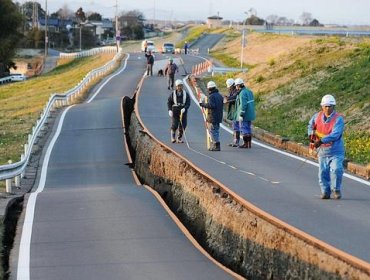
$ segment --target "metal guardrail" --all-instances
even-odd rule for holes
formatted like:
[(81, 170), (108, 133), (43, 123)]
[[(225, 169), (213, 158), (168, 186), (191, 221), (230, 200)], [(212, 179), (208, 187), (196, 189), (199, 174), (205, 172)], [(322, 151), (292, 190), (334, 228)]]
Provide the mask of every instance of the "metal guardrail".
[(107, 46), (105, 47), (101, 47), (88, 50), (79, 52), (69, 53), (60, 53), (59, 56), (61, 58), (77, 58), (95, 55), (101, 53), (112, 53), (117, 52), (117, 47), (115, 46)]
[[(0, 180), (6, 180), (6, 192), (11, 192), (13, 177), (15, 182), (15, 186), (20, 186), (20, 178), (24, 176), (24, 172), (30, 158), (32, 149), (36, 139), (51, 111), (58, 108), (74, 104), (76, 100), (81, 94), (87, 85), (95, 78), (103, 75), (109, 71), (114, 67), (116, 62), (122, 54), (121, 48), (119, 51), (110, 62), (99, 68), (91, 71), (85, 76), (77, 86), (63, 94), (55, 94), (51, 95), (47, 103), (36, 124), (32, 129), (32, 134), (28, 134), (28, 140), (24, 147), (24, 154), (21, 155), (21, 160), (18, 162), (5, 165), (0, 165)], [(95, 51), (87, 52), (84, 55), (85, 57), (89, 52), (91, 56), (98, 53)], [(75, 57), (82, 57), (82, 55)], [(116, 48), (114, 48), (115, 52)]]
[(208, 68), (208, 72), (210, 72), (213, 77), (215, 73), (219, 73), (236, 72), (242, 72), (244, 73), (248, 71), (248, 68), (239, 68), (221, 67), (215, 67), (213, 66)]
[(10, 76), (8, 76), (6, 77), (0, 78), (0, 84), (3, 84), (12, 82), (12, 80)]

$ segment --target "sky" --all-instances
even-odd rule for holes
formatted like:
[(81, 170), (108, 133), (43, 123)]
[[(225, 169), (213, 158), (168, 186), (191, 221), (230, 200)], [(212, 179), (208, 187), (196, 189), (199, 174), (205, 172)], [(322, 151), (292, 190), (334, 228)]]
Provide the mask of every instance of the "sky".
[(321, 23), (326, 24), (363, 25), (370, 25), (370, 0), (179, 0), (86, 0), (43, 0), (39, 2), (44, 10), (46, 1), (49, 13), (54, 12), (66, 5), (74, 12), (81, 6), (85, 12), (93, 11), (97, 12), (108, 18), (113, 18), (117, 10), (119, 14), (121, 11), (138, 10), (142, 12), (147, 19), (186, 20), (205, 20), (209, 16), (218, 14), (226, 20), (241, 21), (246, 17), (245, 13), (253, 9), (260, 18), (265, 18), (272, 14), (288, 18), (298, 22), (303, 12), (309, 13)]

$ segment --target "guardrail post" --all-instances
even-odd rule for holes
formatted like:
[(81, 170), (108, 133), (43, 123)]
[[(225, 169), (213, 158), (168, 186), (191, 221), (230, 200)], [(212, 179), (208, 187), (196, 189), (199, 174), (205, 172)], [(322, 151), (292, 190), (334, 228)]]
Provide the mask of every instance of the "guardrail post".
[[(29, 145), (25, 144), (25, 153), (21, 155), (21, 161), (23, 161), (27, 152), (27, 146)], [(24, 169), (21, 174), (20, 177), (20, 178), (24, 178), (25, 174), (25, 169)]]
[[(6, 193), (12, 193), (12, 179), (6, 179)], [(10, 160), (7, 162), (10, 164), (13, 162)]]
[(21, 176), (19, 175), (15, 177), (15, 185), (16, 187), (20, 187), (20, 182)]
[(11, 193), (12, 191), (12, 179), (6, 179), (6, 193)]

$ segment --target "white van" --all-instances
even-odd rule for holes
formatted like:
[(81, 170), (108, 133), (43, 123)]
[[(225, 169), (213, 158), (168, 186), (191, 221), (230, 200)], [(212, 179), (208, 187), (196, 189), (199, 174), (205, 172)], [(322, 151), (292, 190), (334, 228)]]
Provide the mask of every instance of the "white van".
[(10, 76), (11, 81), (15, 82), (16, 81), (23, 81), (27, 79), (27, 78), (24, 74), (16, 73), (12, 73)]
[(143, 42), (142, 40), (141, 49), (144, 53), (145, 49), (145, 42), (147, 42), (147, 51), (155, 52), (155, 45), (153, 41), (148, 40), (144, 40)]

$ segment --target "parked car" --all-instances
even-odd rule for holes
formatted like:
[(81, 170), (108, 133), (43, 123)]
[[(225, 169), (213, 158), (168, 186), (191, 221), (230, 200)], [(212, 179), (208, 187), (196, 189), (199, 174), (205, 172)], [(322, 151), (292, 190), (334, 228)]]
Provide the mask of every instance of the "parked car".
[(143, 41), (142, 40), (141, 49), (143, 51), (145, 51), (145, 41), (147, 42), (147, 51), (155, 52), (155, 45), (153, 41), (145, 40)]
[(10, 77), (13, 82), (18, 81), (23, 81), (27, 79), (27, 78), (24, 74), (16, 73), (12, 73), (10, 76)]
[(162, 53), (170, 53), (174, 54), (175, 52), (175, 45), (172, 43), (164, 43), (162, 47)]

